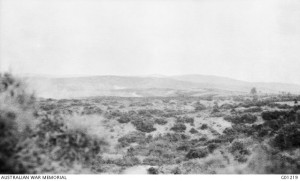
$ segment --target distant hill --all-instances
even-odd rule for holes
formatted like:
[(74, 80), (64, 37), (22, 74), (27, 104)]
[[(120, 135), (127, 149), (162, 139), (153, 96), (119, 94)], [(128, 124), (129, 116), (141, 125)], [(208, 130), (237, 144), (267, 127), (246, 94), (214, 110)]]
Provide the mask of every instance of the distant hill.
[(223, 95), (234, 94), (242, 94), (249, 93), (252, 87), (256, 87), (258, 91), (266, 93), (278, 93), (282, 91), (294, 93), (300, 93), (300, 85), (277, 83), (255, 83), (237, 80), (229, 78), (215, 76), (201, 75), (182, 75), (180, 76), (151, 76), (147, 77), (129, 76), (99, 76), (62, 78), (32, 77), (25, 78), (30, 88), (35, 91), (38, 96), (48, 98), (71, 98), (95, 96), (112, 96), (135, 97), (162, 96), (180, 96), (184, 95), (189, 96), (195, 96), (211, 94)]
[(271, 93), (288, 92), (298, 94), (300, 93), (300, 85), (294, 84), (278, 83), (250, 82), (233, 79), (224, 77), (207, 75), (181, 75), (179, 76), (175, 76), (169, 77), (176, 80), (178, 80), (192, 82), (197, 83), (206, 84), (207, 87), (211, 88), (215, 88), (225, 90), (227, 90), (245, 92), (249, 92), (251, 88), (256, 87), (258, 91), (260, 91), (264, 93)]

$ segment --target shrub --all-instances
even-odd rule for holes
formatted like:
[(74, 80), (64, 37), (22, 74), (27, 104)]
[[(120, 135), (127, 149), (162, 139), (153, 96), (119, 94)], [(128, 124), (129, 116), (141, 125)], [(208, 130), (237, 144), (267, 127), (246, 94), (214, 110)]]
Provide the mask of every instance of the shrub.
[(122, 115), (117, 121), (120, 123), (126, 123), (130, 122), (130, 118), (127, 116), (126, 115)]
[(120, 110), (117, 110), (113, 111), (109, 111), (105, 113), (105, 117), (108, 119), (113, 119), (117, 117), (121, 117), (122, 116), (122, 112), (118, 111)]
[(36, 124), (34, 116), (34, 103), (35, 99), (34, 96), (27, 94), (25, 90), (25, 85), (20, 81), (15, 78), (9, 74), (0, 75), (0, 144), (0, 174), (16, 174), (35, 173), (38, 166), (35, 159), (42, 159), (38, 153), (39, 149), (35, 149), (36, 147), (35, 143), (30, 139), (33, 133), (32, 128), (35, 128)]
[(160, 160), (158, 159), (160, 158), (152, 157), (148, 157), (143, 160), (143, 164), (154, 166), (162, 164)]
[(140, 119), (136, 119), (136, 120), (130, 122), (136, 127), (136, 129), (139, 131), (148, 133), (152, 132), (156, 130), (156, 128), (154, 128), (154, 122), (150, 121), (148, 121)]
[(213, 114), (212, 112), (210, 116), (213, 117), (223, 117), (225, 114), (221, 112), (213, 112)]
[(257, 119), (258, 118), (254, 115), (250, 114), (245, 114), (243, 115), (242, 115), (240, 119), (245, 123), (254, 123)]
[(46, 152), (51, 153), (51, 159), (58, 161), (68, 166), (70, 166), (77, 162), (85, 165), (91, 162), (96, 155), (98, 155), (103, 148), (109, 144), (103, 140), (99, 139), (79, 130), (71, 130), (67, 129), (62, 120), (45, 118), (39, 126), (39, 128), (37, 132), (38, 138), (37, 142)]
[(278, 133), (272, 141), (274, 146), (280, 148), (281, 150), (285, 150), (293, 148), (299, 148), (300, 146), (300, 125), (298, 124), (288, 124), (286, 125), (280, 129)]
[(157, 118), (159, 119), (155, 119), (155, 123), (160, 125), (164, 125), (168, 123), (167, 122), (165, 119)]
[(175, 150), (180, 151), (188, 151), (190, 148), (190, 146), (186, 145), (182, 145), (176, 148), (178, 149)]
[(191, 128), (189, 132), (192, 134), (196, 134), (199, 133), (195, 128)]
[(194, 149), (190, 150), (186, 156), (187, 160), (188, 159), (203, 158), (207, 156), (209, 153), (207, 149)]
[(171, 170), (171, 174), (182, 174), (182, 172), (179, 167), (177, 167)]
[(147, 169), (148, 174), (158, 174), (158, 169), (153, 167), (151, 167)]
[(103, 112), (99, 107), (90, 106), (86, 106), (88, 107), (84, 107), (81, 113), (83, 115), (100, 114)]
[(183, 117), (177, 117), (177, 121), (176, 119), (177, 123), (187, 123), (191, 125), (192, 127), (194, 124), (194, 118), (190, 117), (185, 117), (187, 116)]
[(171, 129), (172, 131), (177, 132), (184, 132), (186, 130), (186, 126), (184, 124), (180, 123), (176, 123)]
[(195, 111), (202, 111), (206, 109), (206, 106), (202, 104), (199, 102), (198, 102), (194, 105)]
[(118, 142), (120, 142), (122, 146), (127, 146), (132, 143), (141, 142), (145, 140), (146, 138), (145, 133), (139, 131), (136, 131), (129, 133), (126, 135), (118, 139)]
[(219, 146), (217, 144), (213, 143), (212, 143), (208, 145), (207, 148), (210, 153), (211, 153)]
[(245, 146), (242, 142), (238, 141), (234, 141), (229, 148), (230, 153), (231, 153), (235, 156), (235, 160), (239, 161), (240, 162), (245, 162), (247, 160), (246, 155), (250, 155), (250, 151), (249, 150), (245, 148)]
[(288, 111), (267, 111), (262, 113), (262, 118), (265, 120), (271, 120), (278, 119), (280, 117), (287, 117), (289, 113)]
[(283, 154), (278, 153), (277, 151), (265, 145), (260, 145), (253, 150), (253, 153), (250, 160), (248, 161), (247, 166), (247, 167), (243, 169), (248, 170), (251, 172), (249, 173), (260, 174), (295, 174), (299, 173), (299, 163), (294, 159), (290, 158), (287, 156)]
[(258, 118), (254, 115), (250, 114), (246, 113), (248, 114), (237, 115), (233, 115), (225, 116), (224, 119), (225, 120), (229, 121), (236, 124), (243, 123), (254, 123), (257, 119)]
[(119, 164), (116, 164), (122, 166), (128, 166), (126, 167), (130, 166), (130, 167), (141, 164), (140, 160), (136, 157), (134, 156), (124, 156)]
[(253, 129), (253, 128), (252, 126), (248, 126), (244, 124), (236, 124), (232, 126), (232, 128), (236, 133), (248, 135), (249, 137), (249, 135), (253, 135), (257, 130)]
[(249, 108), (248, 108), (243, 111), (244, 113), (248, 113), (261, 112), (262, 110), (262, 108), (260, 107), (251, 107)]
[(203, 125), (199, 128), (202, 130), (208, 129), (208, 125), (206, 124), (201, 124)]
[(220, 112), (219, 108), (216, 106), (214, 106), (212, 111), (211, 114), (215, 114)]

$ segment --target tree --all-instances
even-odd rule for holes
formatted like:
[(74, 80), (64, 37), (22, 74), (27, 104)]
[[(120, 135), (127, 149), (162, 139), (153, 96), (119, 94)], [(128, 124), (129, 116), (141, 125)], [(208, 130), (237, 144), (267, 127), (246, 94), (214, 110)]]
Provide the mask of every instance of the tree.
[(250, 94), (255, 95), (257, 94), (257, 91), (255, 87), (253, 87), (250, 92)]

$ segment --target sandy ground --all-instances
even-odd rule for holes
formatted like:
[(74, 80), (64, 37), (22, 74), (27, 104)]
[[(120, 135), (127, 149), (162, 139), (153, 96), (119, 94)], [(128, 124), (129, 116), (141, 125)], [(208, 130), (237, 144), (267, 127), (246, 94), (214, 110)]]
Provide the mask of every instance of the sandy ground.
[(121, 174), (148, 174), (147, 169), (148, 169), (152, 166), (143, 165), (139, 165), (141, 166), (136, 166), (125, 169)]

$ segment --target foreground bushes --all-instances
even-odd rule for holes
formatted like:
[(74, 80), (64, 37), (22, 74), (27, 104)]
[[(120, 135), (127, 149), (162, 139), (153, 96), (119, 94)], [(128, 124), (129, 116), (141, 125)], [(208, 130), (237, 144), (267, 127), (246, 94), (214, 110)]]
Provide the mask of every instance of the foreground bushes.
[[(82, 132), (79, 130), (68, 129), (64, 122), (57, 117), (45, 117), (38, 120), (35, 116), (35, 100), (33, 96), (26, 93), (25, 86), (22, 86), (22, 83), (8, 74), (0, 77), (0, 173), (5, 174), (18, 174), (49, 173), (67, 173), (71, 172), (80, 173), (90, 173), (92, 170), (86, 171), (84, 168), (90, 168), (95, 157), (101, 152), (101, 150), (107, 143), (88, 134), (88, 132)], [(75, 168), (82, 168), (79, 170)]]
[(21, 143), (25, 141), (27, 136), (30, 136), (31, 128), (35, 127), (35, 123), (33, 115), (34, 111), (34, 97), (25, 93), (25, 88), (23, 84), (18, 80), (8, 74), (2, 75), (0, 73), (0, 173), (5, 174), (11, 173), (12, 174), (30, 173), (34, 173), (34, 169), (27, 165), (26, 163), (31, 161), (31, 158), (34, 158), (34, 153), (28, 153), (20, 154), (23, 150), (28, 149), (26, 144), (21, 145)]
[(247, 155), (250, 155), (250, 151), (246, 148), (243, 142), (239, 141), (234, 141), (229, 148), (230, 154), (231, 152), (234, 156), (235, 160), (240, 161), (238, 162), (243, 162), (247, 161)]
[(300, 148), (300, 125), (298, 124), (289, 124), (285, 125), (280, 129), (278, 133), (275, 137), (272, 142), (274, 146), (280, 148), (281, 150), (285, 150), (293, 148)]
[(56, 161), (60, 161), (69, 166), (77, 162), (81, 163), (85, 165), (89, 164), (92, 160), (100, 151), (102, 146), (107, 145), (106, 141), (91, 136), (86, 133), (79, 130), (69, 130), (64, 124), (64, 123), (59, 120), (45, 118), (39, 126), (39, 129), (37, 133), (38, 137), (37, 141), (40, 147), (47, 151), (50, 156), (51, 154), (51, 159)]

